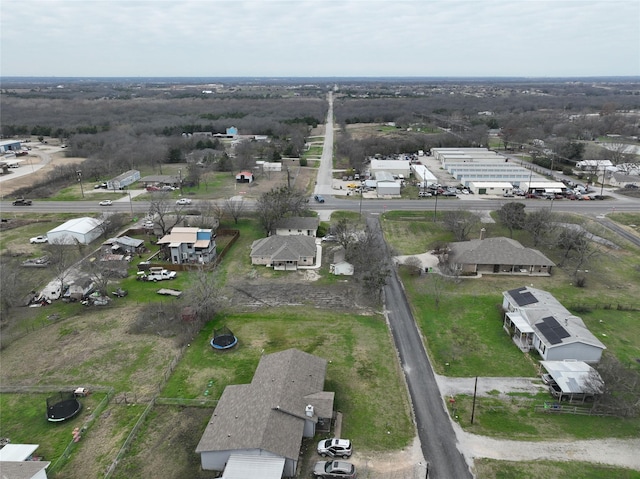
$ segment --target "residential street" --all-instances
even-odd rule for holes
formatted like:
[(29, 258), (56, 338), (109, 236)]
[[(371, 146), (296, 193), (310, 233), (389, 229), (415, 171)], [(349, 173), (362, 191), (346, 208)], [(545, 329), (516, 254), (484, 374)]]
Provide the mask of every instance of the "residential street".
[[(467, 462), (458, 449), (456, 435), (454, 431), (420, 334), (413, 317), (403, 289), (394, 268), (384, 289), (385, 315), (397, 349), (401, 365), (404, 372), (414, 412), (416, 425), (424, 457), (429, 463), (429, 479), (472, 478)], [(369, 228), (376, 232), (379, 240), (384, 242), (377, 217), (367, 219)]]

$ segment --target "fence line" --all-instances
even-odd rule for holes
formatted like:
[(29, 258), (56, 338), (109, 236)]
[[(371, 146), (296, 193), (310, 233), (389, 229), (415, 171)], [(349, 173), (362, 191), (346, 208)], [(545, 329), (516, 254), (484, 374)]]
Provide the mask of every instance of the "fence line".
[[(85, 421), (80, 429), (82, 434), (88, 429), (107, 406), (114, 393), (114, 388), (109, 388), (104, 398), (97, 406), (89, 417)], [(72, 438), (69, 443), (61, 455), (48, 469), (49, 473), (51, 474), (58, 471), (67, 461), (78, 443)]]
[(587, 407), (570, 405), (566, 405), (555, 403), (546, 403), (542, 404), (534, 405), (534, 411), (539, 413), (558, 414), (571, 414), (578, 415), (601, 416), (612, 416), (609, 414), (594, 412), (593, 407)]
[(199, 398), (163, 398), (159, 397), (155, 399), (157, 405), (175, 405), (191, 407), (204, 407), (208, 408), (217, 406), (219, 400), (215, 399)]

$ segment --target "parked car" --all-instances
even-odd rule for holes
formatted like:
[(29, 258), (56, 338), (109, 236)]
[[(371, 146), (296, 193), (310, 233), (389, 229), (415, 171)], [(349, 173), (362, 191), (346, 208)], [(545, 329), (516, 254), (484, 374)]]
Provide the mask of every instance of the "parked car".
[(333, 235), (327, 235), (323, 237), (322, 237), (321, 241), (324, 242), (335, 242), (338, 240), (337, 236)]
[(154, 229), (155, 226), (153, 221), (145, 221), (143, 224), (143, 228), (148, 229)]
[(99, 206), (111, 206), (112, 204), (112, 200), (103, 200), (99, 202)]
[(419, 197), (431, 197), (433, 193), (425, 191), (420, 191), (419, 193)]
[(358, 476), (354, 465), (348, 462), (340, 461), (320, 461), (315, 464), (313, 472), (314, 477), (325, 478), (343, 478), (354, 479)]
[(449, 190), (442, 192), (442, 196), (448, 196), (453, 197), (457, 196), (456, 192), (453, 190)]
[(121, 288), (119, 288), (112, 292), (112, 294), (115, 296), (120, 298), (124, 297), (128, 295), (128, 291)]
[(314, 195), (314, 200), (319, 203), (324, 203), (325, 201), (325, 199), (320, 195)]
[(193, 201), (189, 198), (181, 198), (176, 201), (176, 205), (190, 205), (192, 202)]
[(34, 237), (30, 238), (30, 243), (33, 244), (37, 244), (46, 243), (48, 242), (48, 238), (45, 236), (36, 236), (38, 237)]
[(509, 193), (507, 192), (503, 194), (503, 197), (508, 198), (513, 198), (514, 196), (514, 194), (513, 193)]
[(321, 456), (325, 457), (327, 456), (349, 458), (352, 454), (352, 445), (350, 440), (347, 439), (331, 438), (318, 442), (317, 451)]
[(13, 206), (31, 206), (32, 204), (32, 200), (21, 198), (14, 200), (12, 203)]
[(107, 189), (108, 186), (107, 183), (103, 183), (105, 182), (98, 184), (94, 185), (94, 189)]

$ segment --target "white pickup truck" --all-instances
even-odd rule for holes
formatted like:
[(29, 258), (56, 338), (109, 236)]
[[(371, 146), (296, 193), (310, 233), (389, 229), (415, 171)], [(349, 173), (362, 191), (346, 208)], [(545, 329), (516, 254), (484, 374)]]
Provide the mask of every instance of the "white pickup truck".
[(175, 271), (171, 271), (164, 269), (160, 267), (151, 267), (146, 274), (144, 278), (147, 281), (153, 281), (155, 282), (163, 280), (171, 280), (176, 278), (177, 274)]

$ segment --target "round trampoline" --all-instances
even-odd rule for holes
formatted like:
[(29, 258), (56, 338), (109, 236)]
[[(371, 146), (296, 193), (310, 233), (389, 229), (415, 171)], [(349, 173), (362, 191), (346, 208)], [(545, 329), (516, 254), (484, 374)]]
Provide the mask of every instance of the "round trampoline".
[(47, 420), (51, 422), (61, 422), (72, 418), (78, 414), (83, 407), (73, 392), (66, 393), (61, 391), (58, 395), (47, 398), (46, 402), (47, 404)]
[(214, 329), (214, 336), (210, 343), (212, 347), (217, 350), (225, 350), (233, 348), (238, 342), (237, 338), (225, 325), (220, 329)]

